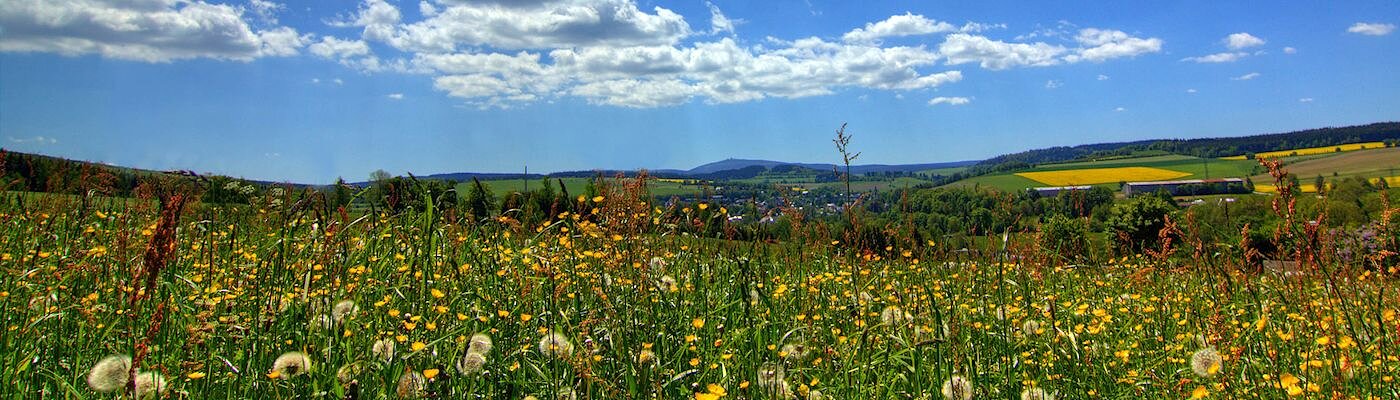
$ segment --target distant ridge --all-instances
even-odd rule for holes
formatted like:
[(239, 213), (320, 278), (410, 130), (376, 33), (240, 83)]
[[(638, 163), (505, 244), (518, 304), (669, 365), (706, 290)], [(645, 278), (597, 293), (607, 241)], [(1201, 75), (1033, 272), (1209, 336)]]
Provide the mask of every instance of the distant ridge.
[[(821, 171), (830, 171), (836, 168), (836, 164), (816, 163), (796, 163), (766, 160), (740, 159), (732, 158), (701, 165), (686, 171), (690, 174), (708, 174), (723, 171), (741, 169), (755, 166), (759, 166), (770, 169), (781, 166), (796, 166)], [(861, 174), (869, 172), (914, 172), (933, 169), (959, 167), (977, 164), (978, 160), (933, 163), (888, 165), (878, 164), (852, 165), (850, 173)]]

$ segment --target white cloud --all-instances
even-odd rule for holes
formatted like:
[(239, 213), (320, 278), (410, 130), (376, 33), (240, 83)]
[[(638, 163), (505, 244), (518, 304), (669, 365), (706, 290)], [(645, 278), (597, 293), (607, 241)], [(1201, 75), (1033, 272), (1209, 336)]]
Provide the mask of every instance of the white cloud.
[(314, 84), (318, 84), (322, 81), (318, 78), (312, 78), (310, 82)]
[(742, 22), (741, 20), (734, 20), (729, 18), (723, 14), (719, 7), (710, 2), (706, 2), (711, 14), (711, 29), (710, 34), (715, 35), (723, 33), (735, 34), (735, 24)]
[(1230, 34), (1221, 41), (1231, 50), (1238, 50), (1263, 45), (1267, 42), (1260, 38), (1244, 32)]
[(1295, 54), (1297, 53), (1297, 49), (1293, 47), (1284, 47), (1283, 49), (1283, 53), (1286, 54)]
[[(74, 0), (61, 2), (31, 1), (0, 1), (0, 52), (48, 52), (66, 55), (97, 54), (107, 58), (153, 62), (165, 62), (182, 59), (203, 58), (248, 61), (261, 57), (294, 55), (310, 40), (289, 27), (270, 26), (255, 30), (244, 17), (245, 8), (199, 1), (155, 0)], [(253, 16), (268, 25), (275, 24), (274, 13), (281, 8), (273, 2), (256, 1), (250, 4)]]
[[(894, 15), (882, 21), (867, 24), (862, 28), (858, 28), (843, 35), (842, 40), (849, 43), (871, 43), (886, 37), (898, 37), (920, 35), (955, 31), (956, 27), (946, 22), (932, 20), (921, 15), (908, 13), (901, 15)], [(974, 27), (981, 29), (980, 25)]]
[(337, 85), (343, 85), (344, 83), (344, 81), (343, 80), (339, 78), (336, 78), (331, 81)]
[(404, 94), (400, 93), (391, 93), (393, 94), (388, 94), (386, 97), (392, 100), (401, 100), (405, 98)]
[(1188, 88), (1185, 93), (1194, 94), (1198, 92), (1197, 89), (1192, 88)]
[[(1001, 24), (968, 23), (960, 27), (908, 13), (869, 23), (833, 41), (817, 37), (788, 40), (768, 36), (759, 44), (741, 45), (733, 30), (742, 21), (726, 17), (718, 7), (708, 2), (710, 28), (693, 31), (684, 18), (665, 8), (639, 9), (634, 0), (431, 0), (419, 4), (420, 18), (406, 20), (393, 4), (380, 0), (365, 0), (354, 12), (327, 22), (338, 27), (362, 27), (358, 38), (323, 37), (310, 47), (312, 53), (364, 72), (390, 71), (430, 75), (435, 89), (477, 107), (501, 107), (573, 97), (595, 104), (628, 107), (664, 107), (695, 101), (726, 103), (826, 95), (847, 89), (910, 91), (934, 88), (963, 80), (962, 70), (938, 70), (938, 65), (977, 63), (988, 70), (1106, 60), (1161, 50), (1161, 39), (1134, 37), (1117, 30), (1084, 29), (1069, 45), (1005, 42), (967, 33), (1006, 27)], [(882, 38), (933, 34), (951, 32), (934, 50), (921, 45), (885, 46)], [(375, 51), (380, 44), (402, 57), (381, 60)]]
[(58, 143), (57, 139), (51, 137), (41, 136), (35, 136), (33, 137), (25, 138), (7, 137), (8, 141), (15, 144), (36, 144), (41, 145)]
[(1314, 101), (1314, 99), (1310, 97), (1306, 97), (1298, 99), (1299, 102), (1304, 103), (1309, 103)]
[(350, 25), (365, 27), (363, 38), (384, 42), (401, 50), (416, 52), (451, 52), (482, 46), (500, 49), (549, 49), (594, 46), (674, 45), (693, 32), (682, 16), (666, 8), (656, 7), (649, 13), (640, 10), (632, 0), (585, 0), (562, 2), (529, 1), (525, 2), (439, 2), (443, 9), (420, 21), (399, 25), (389, 25), (398, 19), (399, 13), (382, 0), (366, 0), (366, 4), (351, 21)]
[(1024, 66), (1046, 66), (1059, 64), (1061, 60), (1057, 57), (1069, 51), (1065, 47), (1039, 42), (1033, 44), (1021, 43), (1012, 43), (994, 40), (985, 37), (961, 33), (948, 35), (939, 48), (939, 53), (947, 59), (947, 64), (954, 65), (976, 62), (984, 69), (999, 70)]
[(1224, 52), (1204, 56), (1192, 57), (1187, 57), (1180, 60), (1181, 61), (1190, 61), (1198, 63), (1223, 63), (1234, 62), (1250, 55), (1244, 52)]
[(1110, 78), (1110, 77), (1106, 75), (1102, 74), (1100, 74), (1097, 76), (1097, 80), (1102, 81), (1111, 79)]
[(952, 106), (964, 105), (970, 103), (972, 99), (965, 97), (934, 97), (927, 103), (930, 105), (937, 105), (944, 104)]
[(1075, 40), (1084, 47), (1076, 50), (1076, 54), (1066, 57), (1066, 60), (1072, 63), (1081, 60), (1085, 60), (1093, 62), (1102, 62), (1110, 59), (1124, 57), (1132, 57), (1142, 54), (1160, 52), (1163, 42), (1160, 38), (1140, 38), (1131, 36), (1122, 31), (1087, 28), (1080, 31)]
[(1057, 80), (1048, 80), (1044, 86), (1047, 89), (1056, 89), (1061, 87), (1065, 84), (1061, 81)]
[(274, 25), (279, 24), (275, 14), (286, 9), (285, 5), (266, 0), (249, 0), (249, 6), (254, 14), (260, 18), (263, 23)]
[(370, 54), (370, 49), (367, 43), (361, 40), (344, 40), (329, 36), (324, 36), (321, 41), (311, 45), (308, 49), (311, 53), (321, 57), (335, 59), (350, 58), (360, 56), (366, 56)]
[(1381, 36), (1386, 35), (1392, 32), (1396, 29), (1396, 25), (1384, 23), (1373, 23), (1357, 22), (1348, 28), (1347, 32), (1365, 35), (1376, 36)]
[(1113, 110), (1116, 112), (1122, 112), (1126, 110), (1124, 107), (1118, 107)]
[(1262, 75), (1257, 72), (1252, 72), (1240, 76), (1231, 78), (1233, 80), (1241, 81), (1246, 80), (1252, 80)]

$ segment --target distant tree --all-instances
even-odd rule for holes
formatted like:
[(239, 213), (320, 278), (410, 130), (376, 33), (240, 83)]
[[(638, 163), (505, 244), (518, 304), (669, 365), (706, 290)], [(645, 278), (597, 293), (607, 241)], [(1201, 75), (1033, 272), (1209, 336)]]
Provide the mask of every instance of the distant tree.
[(1177, 209), (1175, 205), (1157, 196), (1140, 196), (1113, 205), (1105, 222), (1111, 233), (1118, 238), (1123, 238), (1128, 241), (1122, 244), (1129, 246), (1133, 250), (1140, 250), (1144, 248), (1154, 248), (1160, 231), (1164, 226), (1164, 217)]
[(490, 217), (490, 210), (494, 208), (495, 198), (490, 189), (481, 183), (479, 179), (473, 177), (471, 186), (466, 197), (466, 204), (467, 210), (475, 221)]
[(348, 185), (343, 178), (338, 177), (333, 186), (330, 198), (332, 208), (344, 207), (348, 207), (352, 199), (352, 194)]
[(1086, 257), (1088, 253), (1088, 238), (1089, 230), (1087, 222), (1082, 218), (1069, 217), (1056, 214), (1046, 219), (1040, 226), (1038, 241), (1041, 251), (1061, 262), (1073, 262), (1078, 261)]

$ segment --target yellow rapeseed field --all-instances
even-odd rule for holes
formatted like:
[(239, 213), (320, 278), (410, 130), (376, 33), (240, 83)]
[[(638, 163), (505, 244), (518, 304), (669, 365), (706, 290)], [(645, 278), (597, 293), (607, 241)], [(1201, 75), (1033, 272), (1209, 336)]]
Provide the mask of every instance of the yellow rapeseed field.
[[(1391, 176), (1393, 177), (1375, 178), (1368, 179), (1371, 183), (1376, 184), (1382, 179), (1385, 179), (1390, 188), (1400, 184), (1400, 176)], [(1276, 193), (1278, 190), (1276, 186), (1271, 184), (1255, 184), (1255, 191), (1262, 193)], [(1316, 193), (1317, 189), (1316, 185), (1311, 183), (1300, 183), (1299, 186), (1300, 192), (1305, 193)], [(1328, 187), (1333, 186), (1329, 182)]]
[(1087, 185), (1128, 181), (1150, 181), (1176, 179), (1191, 175), (1190, 173), (1150, 167), (1117, 167), (1113, 168), (1101, 168), (1048, 171), (1023, 172), (1016, 175), (1054, 186), (1079, 185)]
[[(1328, 146), (1279, 151), (1256, 153), (1255, 158), (1272, 158), (1321, 154), (1337, 152), (1343, 152), (1367, 149), (1385, 148), (1384, 142), (1368, 142), (1366, 143), (1357, 143), (1334, 146)], [(1242, 160), (1246, 159), (1245, 155), (1236, 155), (1238, 156), (1225, 157), (1222, 159), (1229, 160)]]

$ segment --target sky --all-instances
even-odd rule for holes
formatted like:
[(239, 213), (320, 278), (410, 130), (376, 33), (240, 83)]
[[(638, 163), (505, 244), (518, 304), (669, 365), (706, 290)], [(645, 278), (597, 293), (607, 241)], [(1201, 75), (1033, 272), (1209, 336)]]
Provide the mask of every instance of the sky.
[(971, 160), (1042, 147), (1147, 139), (1233, 136), (1400, 120), (1400, 1), (978, 2), (534, 0), (307, 0), (2, 0), (0, 4), (0, 146), (9, 149), (148, 169), (180, 169), (254, 179), (306, 183), (365, 180), (376, 168), (399, 174), (687, 168), (731, 157), (829, 163), (839, 160), (830, 139), (844, 122), (863, 163), (901, 164)]

